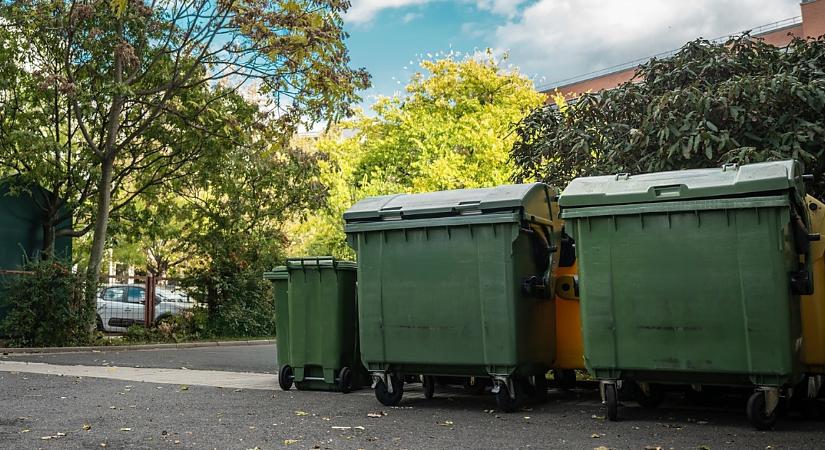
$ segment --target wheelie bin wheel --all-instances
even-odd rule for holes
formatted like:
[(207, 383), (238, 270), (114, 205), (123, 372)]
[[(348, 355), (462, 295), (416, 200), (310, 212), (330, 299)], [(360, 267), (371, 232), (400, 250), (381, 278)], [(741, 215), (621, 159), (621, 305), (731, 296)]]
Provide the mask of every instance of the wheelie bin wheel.
[(646, 394), (640, 386), (635, 400), (643, 407), (646, 408), (656, 408), (664, 401), (666, 394), (665, 390), (661, 386), (652, 384), (648, 386), (648, 391)]
[(522, 407), (525, 398), (524, 385), (520, 380), (512, 380), (514, 390), (515, 398), (512, 398), (506, 385), (501, 384), (496, 395), (496, 400), (498, 408), (504, 412), (513, 412), (517, 411)]
[(611, 384), (605, 384), (604, 387), (605, 402), (607, 410), (607, 416), (610, 421), (618, 421), (618, 396), (617, 389), (615, 384), (609, 383)]
[(278, 382), (280, 387), (284, 392), (290, 390), (293, 384), (294, 376), (292, 367), (288, 365), (283, 365), (279, 372)]
[(758, 430), (768, 430), (774, 427), (776, 419), (776, 408), (769, 414), (766, 413), (766, 395), (764, 391), (757, 391), (751, 395), (747, 403), (747, 407), (746, 411), (749, 422)]
[(422, 378), (422, 383), (424, 394), (425, 399), (432, 399), (434, 395), (435, 385), (436, 381), (434, 376), (423, 375)]
[(575, 388), (576, 378), (576, 373), (574, 369), (554, 369), (553, 372), (555, 383), (559, 389), (568, 390)]
[(339, 391), (345, 394), (351, 392), (352, 388), (352, 370), (348, 367), (345, 366), (340, 369), (339, 376), (337, 382)]
[(398, 406), (403, 395), (403, 381), (395, 375), (390, 375), (389, 379), (392, 384), (393, 392), (389, 392), (384, 380), (380, 380), (376, 383), (375, 390), (375, 394), (378, 401), (385, 406)]

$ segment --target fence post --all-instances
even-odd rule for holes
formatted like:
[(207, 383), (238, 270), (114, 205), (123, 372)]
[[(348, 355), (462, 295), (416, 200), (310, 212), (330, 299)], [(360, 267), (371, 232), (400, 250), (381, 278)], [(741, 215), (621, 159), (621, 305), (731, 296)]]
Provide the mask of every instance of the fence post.
[(145, 290), (146, 294), (144, 306), (144, 322), (146, 327), (152, 326), (155, 314), (155, 292), (156, 282), (155, 277), (151, 275), (146, 275), (146, 283)]

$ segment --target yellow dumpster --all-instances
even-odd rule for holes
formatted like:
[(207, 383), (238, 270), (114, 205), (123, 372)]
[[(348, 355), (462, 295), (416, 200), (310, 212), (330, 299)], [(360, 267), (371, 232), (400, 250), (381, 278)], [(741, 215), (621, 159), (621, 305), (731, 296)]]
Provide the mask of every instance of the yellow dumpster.
[(554, 365), (554, 369), (567, 370), (584, 369), (583, 344), (578, 296), (577, 279), (577, 266), (575, 264), (569, 267), (561, 267), (557, 268), (556, 295), (556, 332), (557, 346), (556, 359)]
[(809, 373), (825, 374), (825, 204), (810, 196), (806, 196), (810, 220), (810, 232), (819, 233), (823, 236), (821, 240), (811, 242), (811, 250), (814, 290), (812, 295), (802, 296), (801, 303), (802, 332), (803, 336), (802, 347), (802, 361), (808, 368)]

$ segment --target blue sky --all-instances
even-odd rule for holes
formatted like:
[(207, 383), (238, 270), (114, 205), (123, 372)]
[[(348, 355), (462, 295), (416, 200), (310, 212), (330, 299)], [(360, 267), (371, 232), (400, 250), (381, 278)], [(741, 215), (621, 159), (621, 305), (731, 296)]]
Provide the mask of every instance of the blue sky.
[(692, 0), (686, 3), (667, 0), (352, 0), (352, 7), (345, 17), (353, 66), (366, 67), (373, 76), (373, 88), (364, 93), (364, 105), (369, 106), (377, 95), (390, 95), (401, 90), (422, 59), (432, 59), (451, 51), (469, 54), (490, 47), (497, 53), (509, 52), (510, 62), (539, 86), (672, 49), (696, 37), (714, 38), (800, 15), (798, 0)]

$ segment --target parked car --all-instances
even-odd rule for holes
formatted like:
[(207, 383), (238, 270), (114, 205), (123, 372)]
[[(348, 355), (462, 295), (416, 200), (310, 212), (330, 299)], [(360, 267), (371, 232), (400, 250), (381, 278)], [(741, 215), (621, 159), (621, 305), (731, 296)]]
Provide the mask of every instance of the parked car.
[[(110, 332), (125, 332), (132, 325), (145, 323), (144, 318), (146, 291), (144, 286), (140, 285), (119, 284), (104, 287), (100, 290), (97, 300), (97, 326), (99, 330)], [(157, 288), (155, 292), (155, 322), (167, 317), (178, 314), (194, 306), (193, 302), (182, 301), (182, 295), (161, 288)]]

